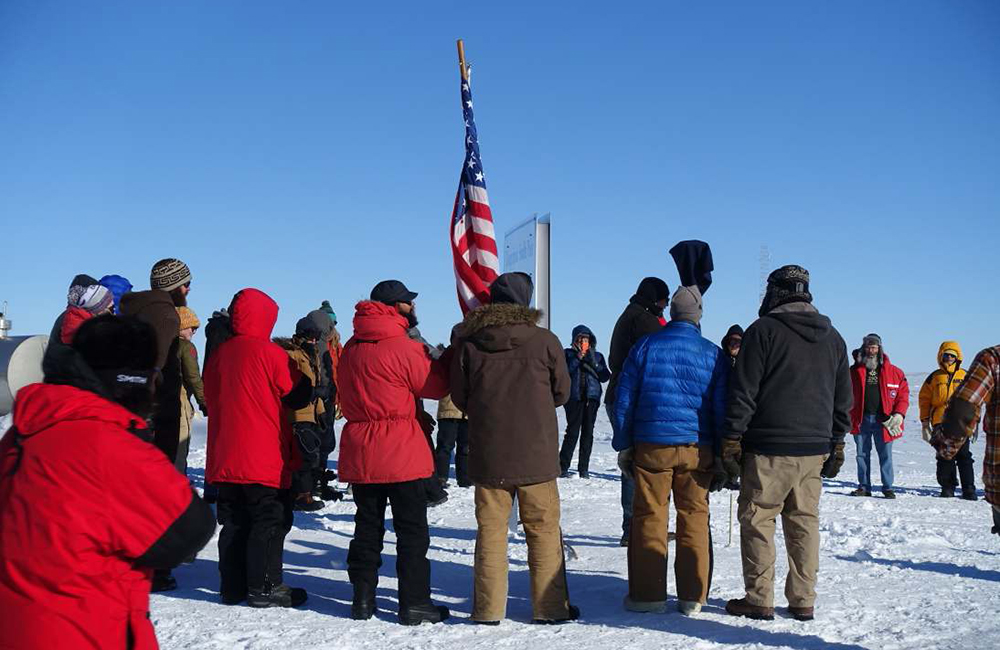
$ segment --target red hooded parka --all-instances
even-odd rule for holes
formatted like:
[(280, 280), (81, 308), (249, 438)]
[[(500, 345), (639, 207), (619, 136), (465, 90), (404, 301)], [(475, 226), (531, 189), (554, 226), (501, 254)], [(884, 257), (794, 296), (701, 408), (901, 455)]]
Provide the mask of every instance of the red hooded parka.
[(156, 649), (157, 644), (148, 606), (152, 570), (136, 564), (192, 504), (194, 496), (189, 484), (162, 452), (130, 431), (145, 428), (145, 423), (130, 411), (93, 393), (67, 385), (33, 384), (19, 391), (14, 408), (14, 428), (0, 443), (0, 648), (24, 650), (57, 648), (61, 650), (125, 648), (130, 636), (135, 650)]
[(444, 358), (432, 361), (421, 344), (407, 335), (407, 321), (394, 308), (378, 302), (362, 301), (356, 307), (353, 336), (344, 349), (339, 366), (338, 387), (343, 415), (347, 421), (342, 433), (338, 469), (341, 481), (359, 484), (405, 482), (430, 477), (435, 469), (428, 440), (417, 418), (416, 398), (442, 399), (449, 391), (449, 364)]
[(270, 340), (279, 306), (266, 294), (256, 289), (244, 289), (234, 296), (230, 312), (233, 336), (219, 346), (207, 363), (203, 378), (206, 401), (210, 415), (208, 425), (206, 479), (213, 483), (257, 484), (284, 489), (290, 488), (292, 472), (298, 467), (299, 457), (288, 418), (283, 416), (282, 398), (291, 392), (301, 375), (285, 351)]

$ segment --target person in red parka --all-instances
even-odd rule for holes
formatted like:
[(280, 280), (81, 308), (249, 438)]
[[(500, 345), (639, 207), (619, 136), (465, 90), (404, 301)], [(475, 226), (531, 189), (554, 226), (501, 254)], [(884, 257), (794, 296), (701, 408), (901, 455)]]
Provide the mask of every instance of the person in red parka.
[(24, 650), (130, 649), (151, 650), (158, 646), (149, 614), (149, 598), (153, 569), (168, 569), (192, 557), (210, 540), (215, 528), (213, 513), (163, 453), (146, 440), (146, 417), (151, 410), (157, 348), (154, 330), (138, 320), (107, 315), (88, 320), (77, 332), (71, 345), (55, 351), (43, 383), (28, 386), (19, 391), (13, 410), (13, 426), (0, 443), (0, 648)]
[(285, 585), (282, 578), (283, 541), (292, 525), (291, 475), (300, 462), (289, 419), (283, 416), (283, 407), (295, 410), (305, 407), (312, 399), (313, 383), (300, 373), (285, 351), (270, 339), (278, 314), (278, 305), (263, 292), (248, 287), (234, 295), (229, 311), (233, 336), (220, 345), (208, 361), (202, 378), (210, 417), (208, 424), (206, 481), (218, 486), (218, 519), (223, 528), (219, 538), (220, 597), (224, 604), (238, 604), (245, 600), (252, 607), (294, 607), (306, 602), (306, 590)]
[(426, 557), (429, 543), (425, 481), (434, 473), (433, 457), (417, 413), (417, 398), (441, 399), (448, 393), (450, 354), (432, 361), (419, 341), (410, 338), (406, 331), (417, 324), (414, 300), (418, 296), (396, 280), (380, 282), (371, 292), (371, 300), (357, 303), (353, 336), (345, 346), (339, 368), (338, 387), (346, 423), (341, 436), (338, 468), (341, 480), (351, 484), (356, 505), (355, 530), (347, 560), (349, 577), (354, 589), (352, 619), (370, 619), (375, 612), (375, 596), (385, 528), (386, 503), (391, 504), (394, 529), (397, 536), (397, 572), (399, 583), (399, 621), (413, 626), (424, 621), (438, 622), (448, 617), (448, 608), (432, 605), (430, 598), (430, 564)]
[(893, 479), (892, 442), (903, 435), (903, 425), (909, 402), (909, 389), (907, 380), (902, 370), (892, 364), (884, 351), (881, 338), (876, 334), (869, 334), (864, 338), (861, 350), (861, 362), (851, 368), (853, 391), (853, 405), (851, 411), (852, 431), (856, 445), (856, 456), (858, 472), (858, 488), (852, 492), (851, 496), (871, 496), (870, 457), (873, 443), (879, 458), (883, 497), (894, 500)]

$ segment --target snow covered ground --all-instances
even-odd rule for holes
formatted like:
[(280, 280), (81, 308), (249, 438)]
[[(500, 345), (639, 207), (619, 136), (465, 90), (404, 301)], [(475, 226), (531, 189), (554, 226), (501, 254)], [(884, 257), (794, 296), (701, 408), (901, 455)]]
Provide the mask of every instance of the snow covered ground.
[[(601, 410), (597, 427), (591, 480), (560, 479), (565, 537), (579, 556), (568, 563), (570, 597), (582, 609), (581, 621), (559, 626), (532, 626), (524, 538), (512, 539), (509, 616), (500, 627), (481, 627), (470, 623), (475, 522), (472, 491), (452, 488), (449, 502), (430, 511), (432, 580), (435, 601), (450, 607), (454, 617), (445, 624), (406, 628), (395, 622), (394, 537), (389, 523), (376, 619), (362, 623), (349, 620), (351, 593), (344, 564), (353, 529), (353, 502), (335, 503), (316, 513), (298, 513), (285, 550), (286, 582), (309, 590), (309, 602), (300, 610), (254, 610), (245, 606), (229, 607), (218, 604), (217, 549), (214, 539), (194, 562), (175, 571), (181, 588), (172, 593), (152, 596), (152, 616), (162, 648), (325, 648), (466, 648), (575, 648), (674, 647), (704, 650), (720, 648), (809, 648), (834, 650), (969, 647), (1000, 647), (1000, 538), (990, 535), (991, 517), (987, 503), (937, 499), (933, 452), (920, 438), (915, 393), (924, 377), (913, 376), (913, 399), (905, 437), (894, 446), (898, 500), (852, 498), (846, 494), (855, 487), (854, 447), (849, 439), (846, 464), (837, 480), (827, 482), (821, 505), (822, 547), (816, 621), (801, 624), (786, 616), (782, 591), (786, 562), (779, 551), (777, 600), (778, 614), (772, 623), (733, 618), (723, 612), (726, 599), (743, 595), (737, 523), (732, 546), (727, 545), (729, 492), (712, 495), (712, 529), (715, 542), (715, 574), (708, 604), (702, 614), (688, 619), (673, 611), (664, 615), (627, 613), (620, 605), (627, 588), (625, 550), (618, 546), (620, 531), (619, 485), (609, 423)], [(200, 489), (205, 461), (203, 420), (191, 458), (191, 477)], [(973, 448), (980, 478), (983, 440)], [(668, 582), (673, 597), (673, 575)]]

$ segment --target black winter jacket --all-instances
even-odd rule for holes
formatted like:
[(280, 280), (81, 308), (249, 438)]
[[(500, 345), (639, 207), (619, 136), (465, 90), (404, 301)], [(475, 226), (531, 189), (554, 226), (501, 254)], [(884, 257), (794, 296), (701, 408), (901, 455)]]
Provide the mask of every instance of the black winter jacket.
[(616, 398), (617, 388), (624, 365), (630, 351), (637, 341), (647, 335), (660, 330), (663, 326), (658, 315), (654, 311), (655, 307), (652, 302), (638, 295), (634, 295), (616, 323), (613, 331), (608, 358), (608, 365), (612, 374), (606, 393), (605, 403), (614, 405)]
[(753, 323), (743, 335), (742, 348), (731, 376), (724, 431), (724, 438), (743, 440), (744, 451), (768, 455), (806, 456), (830, 453), (833, 443), (842, 442), (851, 425), (849, 413), (853, 399), (846, 344), (827, 317), (820, 314), (809, 303), (797, 302), (778, 307)]

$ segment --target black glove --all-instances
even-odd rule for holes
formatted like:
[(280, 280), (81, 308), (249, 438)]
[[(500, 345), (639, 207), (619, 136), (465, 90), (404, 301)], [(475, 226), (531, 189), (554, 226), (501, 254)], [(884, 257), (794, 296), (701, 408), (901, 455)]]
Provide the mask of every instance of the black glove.
[(728, 473), (724, 466), (721, 456), (716, 456), (712, 468), (712, 475), (709, 492), (717, 492), (722, 490), (730, 481)]
[(721, 458), (722, 465), (728, 477), (731, 482), (738, 482), (741, 474), (742, 466), (742, 446), (740, 440), (727, 439), (723, 439), (722, 443)]
[(845, 460), (844, 449), (844, 442), (839, 442), (834, 445), (829, 456), (824, 463), (821, 472), (821, 477), (831, 479), (836, 477), (840, 470)]

